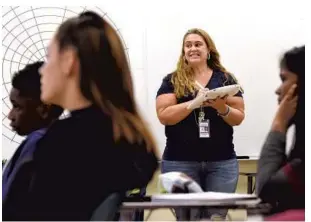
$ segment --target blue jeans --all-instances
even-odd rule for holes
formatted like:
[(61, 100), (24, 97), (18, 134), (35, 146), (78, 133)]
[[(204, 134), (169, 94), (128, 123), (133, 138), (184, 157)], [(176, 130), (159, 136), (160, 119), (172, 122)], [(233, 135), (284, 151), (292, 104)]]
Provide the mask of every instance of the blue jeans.
[[(174, 171), (183, 172), (197, 182), (201, 187), (205, 191), (223, 192), (230, 193), (234, 193), (236, 189), (238, 180), (239, 168), (237, 159), (231, 159), (227, 160), (213, 162), (199, 162), (177, 161), (172, 161), (162, 160), (161, 167), (162, 173), (165, 173)], [(196, 220), (204, 218), (209, 218), (214, 215), (218, 215), (225, 219), (228, 210), (216, 209), (205, 209), (203, 210), (191, 210), (191, 216), (190, 220)], [(180, 210), (175, 210), (177, 219), (178, 221), (185, 220), (188, 218), (183, 218), (184, 211), (179, 209)]]

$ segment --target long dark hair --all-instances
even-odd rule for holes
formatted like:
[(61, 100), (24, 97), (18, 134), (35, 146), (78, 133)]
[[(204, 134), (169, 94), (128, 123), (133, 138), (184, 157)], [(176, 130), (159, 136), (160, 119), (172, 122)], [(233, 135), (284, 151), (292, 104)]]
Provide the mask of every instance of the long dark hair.
[(60, 51), (70, 47), (75, 49), (79, 58), (80, 64), (80, 87), (83, 95), (89, 100), (99, 107), (112, 118), (115, 141), (121, 138), (124, 138), (131, 143), (138, 142), (145, 142), (148, 149), (155, 151), (155, 143), (141, 116), (138, 113), (134, 97), (132, 80), (128, 61), (120, 38), (114, 29), (99, 15), (91, 11), (87, 11), (74, 18), (69, 19), (62, 24), (57, 31), (56, 38), (58, 42)]
[(289, 159), (300, 158), (304, 163), (305, 157), (305, 45), (300, 47), (296, 47), (286, 52), (283, 56), (280, 63), (281, 67), (297, 75), (298, 77), (297, 91), (298, 99), (297, 109), (294, 117), (293, 122), (295, 125), (295, 142), (294, 147), (291, 151), (290, 156), (289, 154)]

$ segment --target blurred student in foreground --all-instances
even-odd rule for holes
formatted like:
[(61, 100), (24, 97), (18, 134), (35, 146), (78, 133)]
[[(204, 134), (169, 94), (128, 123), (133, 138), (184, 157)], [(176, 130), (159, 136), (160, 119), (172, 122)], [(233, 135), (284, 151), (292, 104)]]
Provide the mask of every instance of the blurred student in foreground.
[(59, 105), (70, 112), (70, 117), (56, 122), (39, 142), (38, 147), (34, 155), (33, 176), (30, 186), (20, 190), (19, 197), (10, 201), (10, 210), (3, 210), (3, 220), (32, 220), (53, 221), (57, 220), (84, 221), (90, 220), (97, 207), (111, 194), (116, 192), (123, 193), (134, 188), (145, 187), (151, 179), (158, 166), (156, 155), (156, 147), (153, 139), (146, 125), (138, 112), (133, 94), (132, 78), (124, 49), (116, 31), (101, 17), (95, 13), (88, 11), (65, 21), (58, 29), (48, 48), (47, 62), (41, 69), (41, 99), (46, 103)]
[[(258, 165), (257, 185), (256, 186), (258, 195), (263, 201), (271, 204), (273, 208), (271, 214), (276, 214), (265, 219), (268, 220), (304, 220), (305, 196), (305, 46), (294, 48), (284, 54), (280, 64), (280, 76), (282, 83), (276, 91), (278, 96), (279, 106), (272, 124), (271, 130), (268, 135), (263, 147)], [(288, 156), (286, 153), (286, 134), (288, 129), (291, 125), (295, 125), (295, 134), (293, 140), (292, 148)]]
[(14, 195), (19, 195), (15, 191), (20, 185), (24, 186), (30, 180), (17, 176), (22, 172), (31, 173), (27, 170), (29, 166), (29, 161), (31, 161), (38, 142), (45, 133), (48, 127), (62, 114), (63, 110), (61, 107), (54, 105), (45, 105), (40, 99), (41, 90), (40, 89), (40, 78), (39, 69), (43, 64), (43, 62), (34, 62), (36, 63), (29, 64), (24, 68), (13, 75), (12, 82), (12, 88), (9, 96), (12, 104), (12, 108), (9, 113), (8, 118), (11, 122), (12, 129), (20, 136), (26, 136), (25, 140), (19, 146), (12, 157), (5, 166), (2, 177), (2, 198), (3, 204), (6, 204), (7, 198), (15, 198)]

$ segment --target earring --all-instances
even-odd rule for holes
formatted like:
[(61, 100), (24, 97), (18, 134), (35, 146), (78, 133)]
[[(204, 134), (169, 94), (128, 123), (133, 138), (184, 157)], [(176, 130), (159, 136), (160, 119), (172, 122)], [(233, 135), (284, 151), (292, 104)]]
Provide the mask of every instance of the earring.
[(207, 59), (210, 60), (210, 53), (208, 53)]

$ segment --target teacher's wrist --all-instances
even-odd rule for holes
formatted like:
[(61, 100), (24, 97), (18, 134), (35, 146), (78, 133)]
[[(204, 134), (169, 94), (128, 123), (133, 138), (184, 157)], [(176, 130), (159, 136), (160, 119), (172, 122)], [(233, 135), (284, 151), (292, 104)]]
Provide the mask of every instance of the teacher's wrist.
[(218, 108), (217, 110), (218, 114), (223, 115), (227, 114), (225, 113), (228, 112), (229, 106), (225, 104), (224, 105)]

